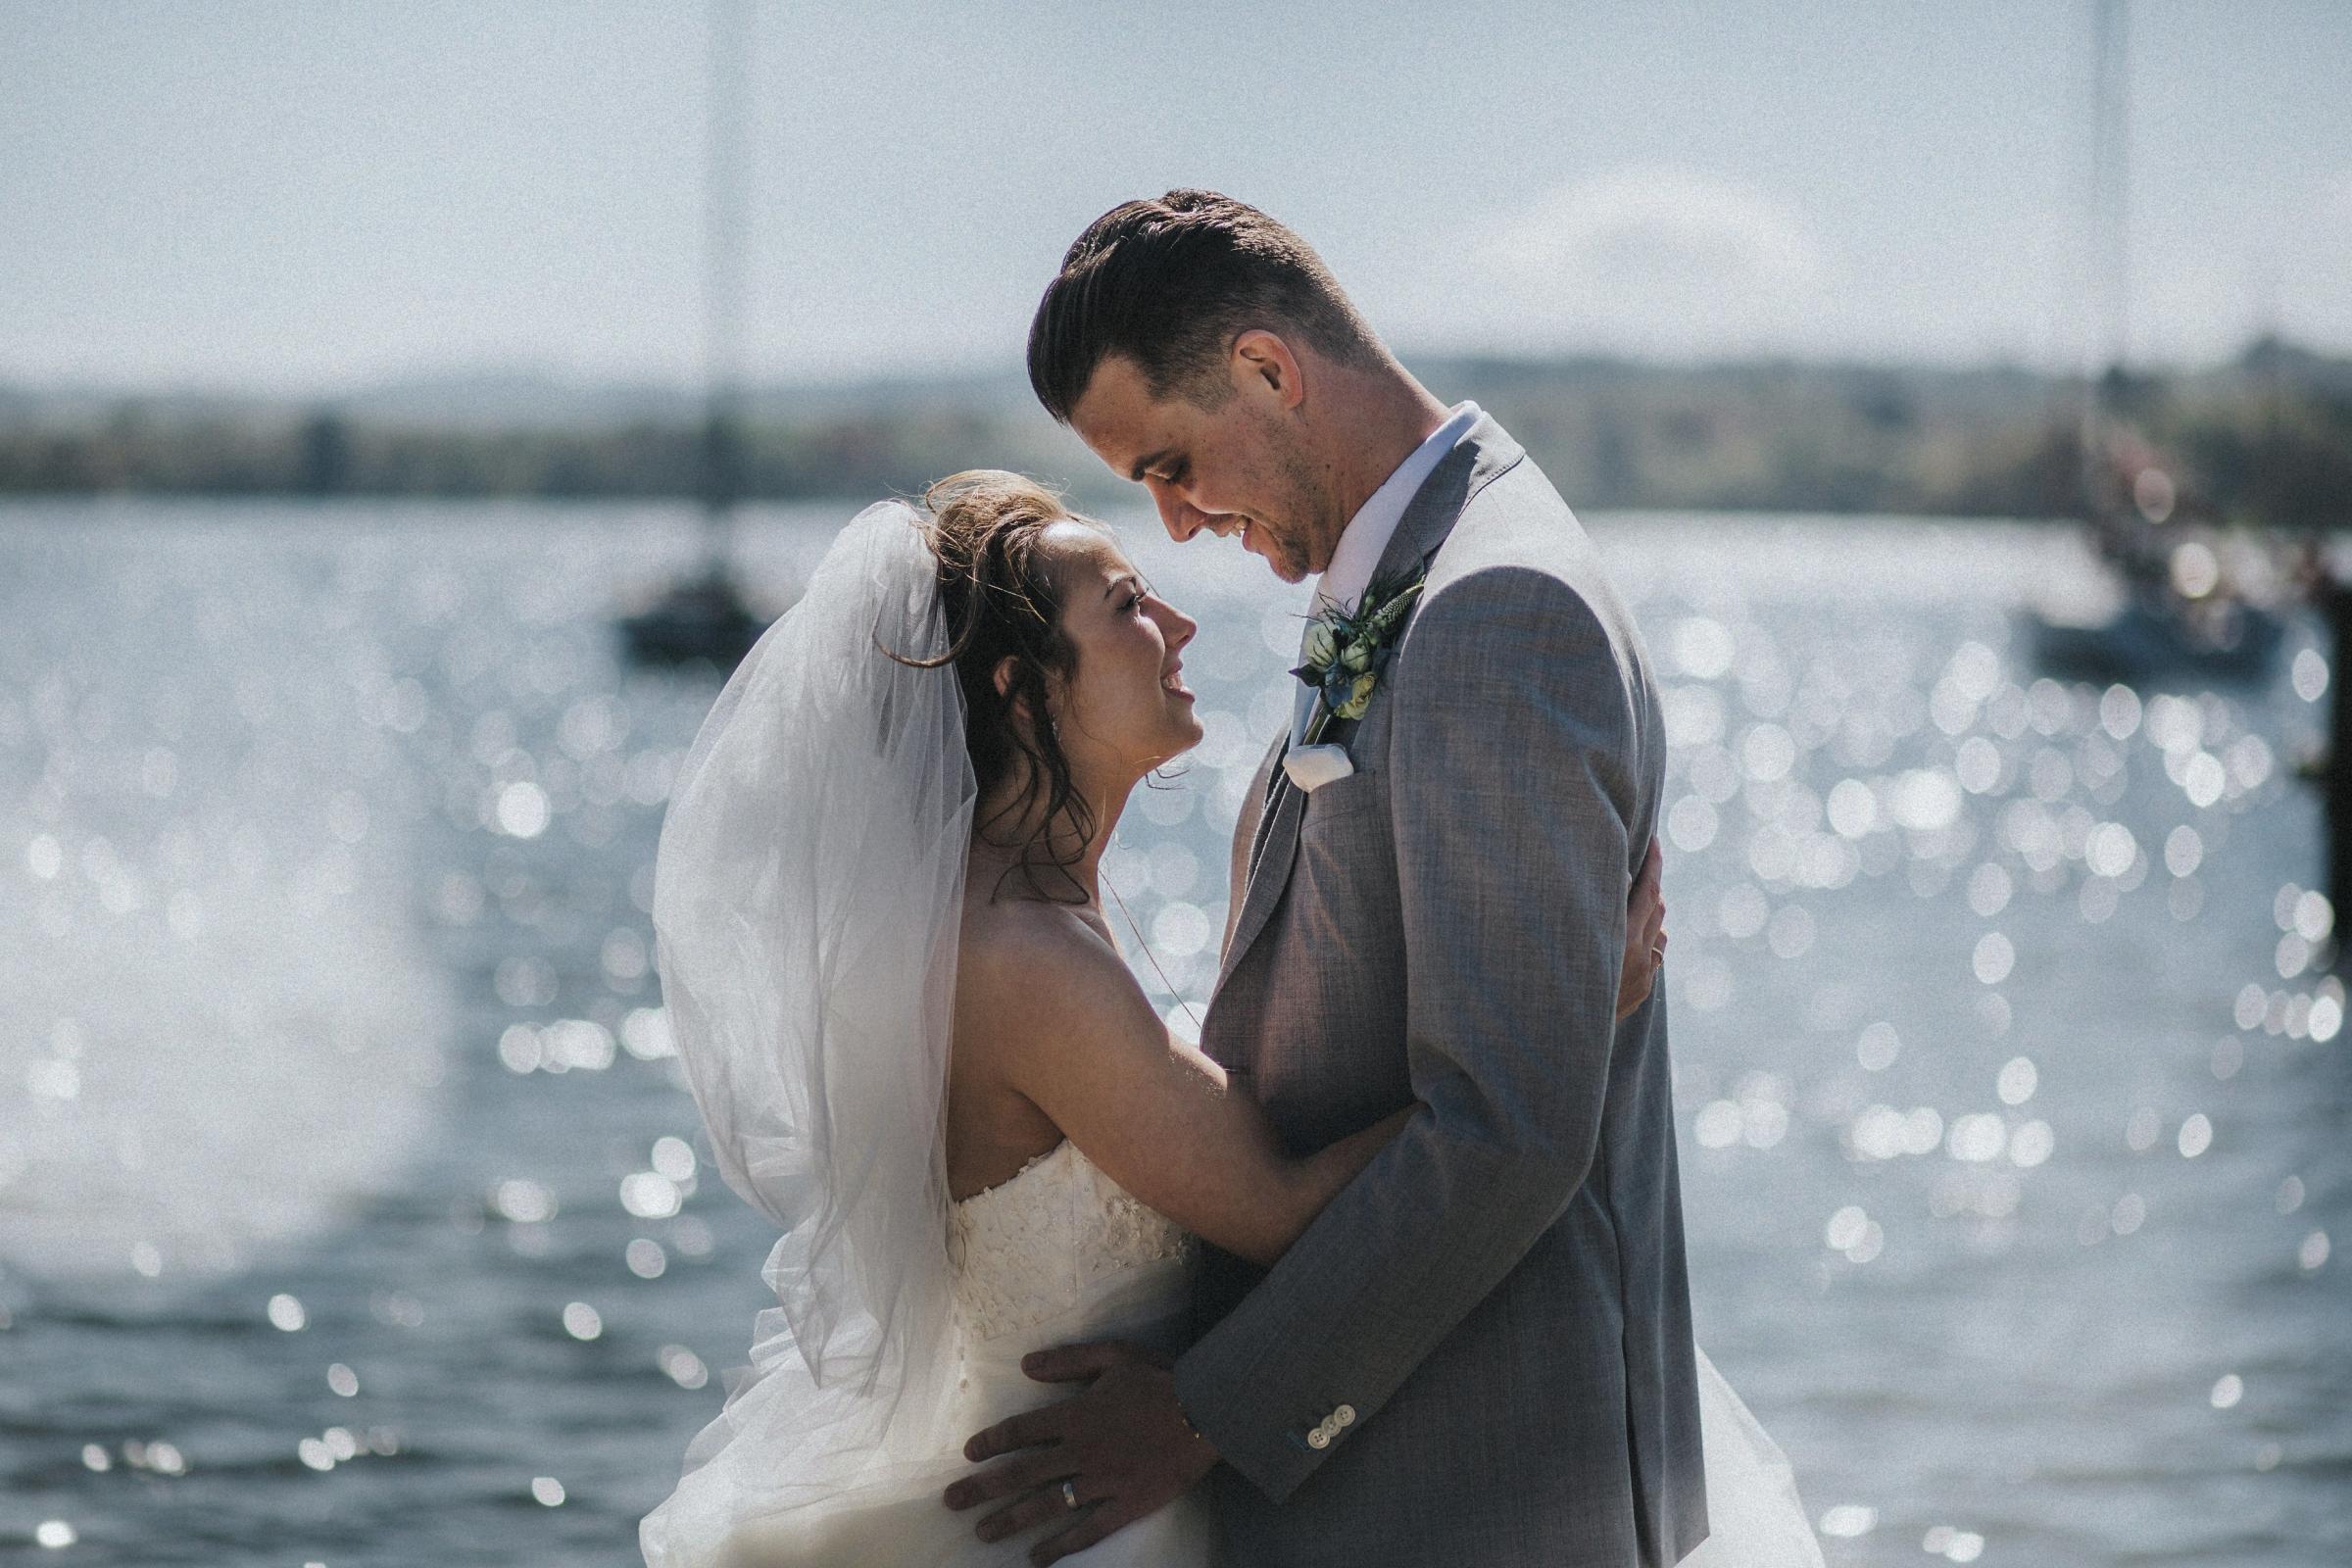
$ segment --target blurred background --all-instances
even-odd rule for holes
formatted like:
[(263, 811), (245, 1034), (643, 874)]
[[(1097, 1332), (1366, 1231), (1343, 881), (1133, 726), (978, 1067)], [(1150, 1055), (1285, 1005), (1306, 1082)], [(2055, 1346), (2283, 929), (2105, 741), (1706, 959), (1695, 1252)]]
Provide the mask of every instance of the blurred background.
[(671, 777), (730, 662), (862, 502), (978, 464), (1066, 482), (1204, 630), (1188, 660), (1208, 738), (1171, 786), (1140, 794), (1105, 869), (1158, 961), (1138, 971), (1180, 1029), (1204, 1002), (1227, 902), (1224, 848), (1250, 767), (1284, 717), (1301, 598), (1234, 551), (1185, 550), (1028, 397), (1019, 355), (1034, 299), (1078, 229), (1118, 199), (1205, 183), (1299, 227), (1432, 391), (1479, 400), (1532, 449), (1603, 547), (1652, 644), (1666, 697), (1677, 1101), (1699, 1337), (1788, 1452), (1832, 1564), (2338, 1564), (2352, 1557), (2352, 1162), (2335, 937), (2352, 774), (2332, 748), (2352, 453), (2352, 19), (2335, 4), (1446, 6), (79, 4), (0, 0), (0, 1545), (63, 1564), (620, 1563), (745, 1351), (770, 1235), (706, 1168), (650, 964), (651, 858)]

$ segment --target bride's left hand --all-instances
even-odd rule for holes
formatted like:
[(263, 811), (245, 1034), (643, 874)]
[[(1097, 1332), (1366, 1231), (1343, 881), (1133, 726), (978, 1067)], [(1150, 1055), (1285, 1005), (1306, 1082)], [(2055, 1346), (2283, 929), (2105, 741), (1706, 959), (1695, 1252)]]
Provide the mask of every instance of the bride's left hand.
[(1639, 875), (1634, 879), (1630, 894), (1616, 1017), (1621, 1023), (1647, 1001), (1661, 967), (1668, 940), (1665, 925), (1666, 910), (1662, 893), (1662, 849), (1653, 836)]
[(965, 1445), (965, 1456), (977, 1463), (1011, 1453), (1009, 1461), (952, 1485), (944, 1496), (948, 1506), (958, 1510), (1009, 1496), (1020, 1499), (982, 1518), (975, 1531), (989, 1543), (1054, 1520), (1075, 1518), (1072, 1526), (1036, 1544), (1030, 1561), (1041, 1566), (1086, 1548), (1172, 1502), (1208, 1473), (1219, 1457), (1211, 1444), (1189, 1426), (1177, 1398), (1167, 1359), (1134, 1344), (1080, 1344), (1035, 1352), (1023, 1358), (1023, 1372), (1042, 1383), (1091, 1381), (1087, 1390), (1066, 1400), (1000, 1422), (976, 1435)]

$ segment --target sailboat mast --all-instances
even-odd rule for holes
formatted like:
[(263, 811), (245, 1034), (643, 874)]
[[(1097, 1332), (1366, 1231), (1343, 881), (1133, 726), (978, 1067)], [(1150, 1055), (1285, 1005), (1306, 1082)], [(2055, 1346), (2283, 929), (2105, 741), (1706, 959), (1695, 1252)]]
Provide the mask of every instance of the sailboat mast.
[(705, 405), (701, 479), (707, 569), (713, 577), (723, 571), (731, 513), (742, 495), (742, 360), (747, 289), (748, 161), (745, 154), (753, 22), (747, 0), (710, 0), (704, 241), (704, 340)]
[(2085, 208), (2089, 219), (2086, 292), (2095, 305), (2086, 344), (2081, 434), (2083, 503), (2094, 521), (2121, 505), (2108, 460), (2106, 393), (2111, 376), (2124, 370), (2130, 362), (2129, 149), (2129, 0), (2094, 0), (2092, 17), (2091, 141)]

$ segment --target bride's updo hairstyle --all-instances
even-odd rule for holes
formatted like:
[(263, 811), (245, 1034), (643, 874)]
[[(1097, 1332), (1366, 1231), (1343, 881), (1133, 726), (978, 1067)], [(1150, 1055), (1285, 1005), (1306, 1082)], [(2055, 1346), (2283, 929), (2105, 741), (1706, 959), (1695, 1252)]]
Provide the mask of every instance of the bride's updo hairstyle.
[[(1074, 788), (1070, 768), (1048, 717), (1048, 676), (1072, 677), (1078, 651), (1060, 627), (1063, 594), (1043, 545), (1048, 528), (1066, 521), (1097, 529), (1102, 525), (1071, 513), (1054, 492), (1023, 475), (985, 468), (956, 473), (930, 486), (922, 501), (931, 517), (927, 538), (938, 561), (938, 589), (950, 646), (938, 659), (901, 661), (927, 668), (953, 664), (964, 702), (966, 744), (980, 800), (986, 801), (1011, 776), (1025, 778), (1025, 788), (974, 827), (975, 834), (1002, 848), (1041, 851), (1043, 863), (1066, 872), (1094, 829), (1093, 812)], [(1044, 824), (1026, 843), (999, 832), (1026, 821)], [(1039, 882), (1039, 858), (1031, 856), (1022, 867), (1033, 891), (1052, 897)], [(996, 671), (1009, 658), (1013, 672), (1000, 693)], [(1072, 878), (1065, 892), (1080, 892)]]

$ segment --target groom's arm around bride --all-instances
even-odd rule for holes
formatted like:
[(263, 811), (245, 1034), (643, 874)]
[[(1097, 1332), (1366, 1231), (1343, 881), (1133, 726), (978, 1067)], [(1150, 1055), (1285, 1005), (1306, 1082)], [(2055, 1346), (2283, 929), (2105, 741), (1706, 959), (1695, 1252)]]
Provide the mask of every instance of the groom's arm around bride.
[[(1250, 1086), (1290, 1148), (1312, 1148), (1416, 1101), (1410, 1121), (1268, 1271), (1214, 1254), (1201, 1272), (1199, 1343), (1148, 1387), (1105, 1378), (1078, 1400), (1125, 1397), (1126, 1451), (1096, 1462), (1139, 1476), (1184, 1473), (1186, 1420), (1218, 1454), (1216, 1506), (1231, 1559), (1250, 1564), (1672, 1564), (1706, 1533), (1662, 995), (1616, 1020), (1626, 890), (1656, 826), (1664, 748), (1645, 654), (1581, 528), (1543, 474), (1493, 418), (1438, 406), (1385, 351), (1303, 242), (1261, 213), (1205, 193), (1178, 192), (1109, 213), (1078, 241), (1040, 310), (1031, 362), (1042, 395), (1114, 468), (1149, 482), (1173, 534), (1237, 533), (1286, 578), (1330, 571), (1344, 532), (1389, 526), (1375, 576), (1427, 582), (1370, 705), (1322, 736), (1346, 745), (1354, 773), (1306, 795), (1277, 774), (1278, 742), (1237, 833), (1236, 917), (1201, 1046)], [(1410, 459), (1432, 465), (1408, 497), (1376, 494)], [(1176, 1420), (1145, 1418), (1137, 1387), (1167, 1393)]]

